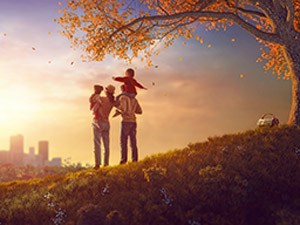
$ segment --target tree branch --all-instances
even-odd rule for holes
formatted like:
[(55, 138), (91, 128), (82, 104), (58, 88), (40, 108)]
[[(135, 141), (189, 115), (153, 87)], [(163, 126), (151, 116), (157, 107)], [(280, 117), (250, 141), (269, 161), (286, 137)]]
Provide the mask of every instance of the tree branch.
[(240, 26), (244, 29), (250, 33), (254, 36), (264, 41), (280, 44), (283, 44), (283, 42), (278, 35), (279, 34), (274, 33), (270, 33), (260, 30), (251, 24), (247, 22), (240, 17), (236, 15), (233, 15), (229, 16), (236, 24)]
[(279, 37), (276, 33), (270, 33), (260, 30), (251, 24), (247, 22), (237, 15), (229, 12), (221, 12), (203, 11), (205, 12), (197, 11), (193, 11), (191, 12), (186, 12), (178, 13), (170, 15), (162, 15), (146, 16), (138, 18), (133, 20), (127, 24), (121, 27), (116, 30), (110, 35), (109, 39), (122, 30), (127, 29), (141, 22), (142, 21), (168, 21), (182, 18), (191, 17), (197, 17), (201, 18), (201, 17), (209, 20), (214, 19), (220, 20), (224, 19), (228, 19), (231, 20), (256, 37), (264, 41), (276, 43), (281, 44), (283, 44), (282, 40)]
[(266, 15), (264, 13), (257, 11), (243, 8), (236, 6), (235, 6), (232, 4), (227, 0), (225, 0), (225, 1), (228, 6), (233, 8), (237, 10), (242, 12), (243, 13), (249, 14), (261, 17), (266, 18)]
[(158, 0), (157, 3), (157, 5), (159, 8), (160, 9), (167, 15), (170, 15), (169, 12), (166, 11), (160, 4), (160, 0)]
[(278, 14), (279, 18), (280, 18), (286, 21), (288, 12), (287, 11), (287, 10), (283, 1), (281, 0), (273, 0), (273, 5), (275, 9), (277, 14)]
[(205, 1), (201, 0), (197, 2), (196, 5), (196, 6), (200, 8), (197, 8), (198, 12), (200, 10), (202, 10), (213, 4), (216, 0), (203, 0)]
[(249, 0), (253, 6), (254, 6), (259, 9), (265, 14), (267, 18), (271, 18), (272, 20), (276, 19), (274, 17), (275, 11), (274, 6), (272, 1), (274, 0)]
[(295, 8), (294, 4), (292, 0), (285, 0), (286, 6), (288, 13), (286, 20), (290, 26), (292, 26), (295, 18)]
[(164, 39), (167, 35), (173, 32), (179, 28), (185, 26), (189, 25), (195, 22), (198, 18), (194, 19), (193, 21), (191, 21), (184, 23), (179, 24), (165, 33), (162, 37), (158, 38), (161, 40)]

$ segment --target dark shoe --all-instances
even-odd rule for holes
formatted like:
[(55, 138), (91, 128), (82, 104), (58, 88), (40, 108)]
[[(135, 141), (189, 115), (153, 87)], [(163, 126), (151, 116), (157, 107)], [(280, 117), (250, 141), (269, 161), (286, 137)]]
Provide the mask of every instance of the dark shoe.
[(94, 165), (96, 166), (92, 169), (97, 170), (101, 167), (99, 165)]

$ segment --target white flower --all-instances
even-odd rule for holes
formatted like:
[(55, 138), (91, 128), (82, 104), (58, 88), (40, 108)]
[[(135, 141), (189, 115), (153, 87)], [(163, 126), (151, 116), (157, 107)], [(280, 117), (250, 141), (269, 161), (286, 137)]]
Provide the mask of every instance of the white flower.
[(201, 223), (197, 221), (193, 220), (189, 220), (188, 223), (190, 225), (201, 225)]
[(161, 193), (163, 198), (162, 200), (166, 205), (171, 206), (172, 206), (173, 199), (172, 198), (168, 196), (167, 189), (165, 188), (161, 188), (160, 190), (160, 194)]

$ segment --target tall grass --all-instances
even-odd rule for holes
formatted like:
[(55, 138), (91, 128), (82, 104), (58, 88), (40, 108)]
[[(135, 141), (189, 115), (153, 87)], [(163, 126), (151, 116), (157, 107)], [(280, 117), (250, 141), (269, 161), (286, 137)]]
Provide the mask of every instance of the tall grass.
[(149, 157), (140, 162), (119, 166), (103, 168), (97, 171), (91, 169), (65, 175), (55, 175), (42, 179), (36, 179), (28, 181), (18, 181), (7, 183), (0, 183), (0, 224), (19, 225), (48, 225), (52, 224), (81, 225), (106, 225), (110, 224), (129, 225), (251, 225), (295, 225), (300, 223), (300, 129), (295, 127), (283, 127), (271, 129), (259, 129), (233, 135), (227, 135), (209, 138), (207, 142), (191, 144), (184, 149), (171, 151), (165, 154), (161, 154)]

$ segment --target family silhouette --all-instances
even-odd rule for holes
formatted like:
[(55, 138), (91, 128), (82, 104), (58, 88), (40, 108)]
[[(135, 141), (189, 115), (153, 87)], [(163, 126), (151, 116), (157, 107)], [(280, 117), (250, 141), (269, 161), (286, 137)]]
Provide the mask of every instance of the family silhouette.
[[(109, 117), (113, 108), (117, 108), (113, 116), (114, 117), (121, 115), (122, 119), (121, 124), (121, 132), (120, 139), (121, 155), (120, 164), (125, 164), (128, 160), (128, 138), (130, 142), (132, 157), (131, 155), (132, 162), (138, 161), (138, 152), (136, 135), (137, 129), (136, 114), (142, 114), (142, 109), (136, 97), (137, 93), (136, 88), (148, 90), (134, 78), (135, 72), (132, 68), (128, 68), (125, 72), (124, 76), (113, 77), (113, 81), (122, 82), (121, 89), (121, 93), (115, 97), (115, 87), (111, 84), (104, 88), (104, 87), (98, 84), (94, 84), (94, 93), (89, 97), (90, 109), (93, 114), (93, 120), (92, 124), (93, 130), (94, 154), (95, 160), (95, 165), (94, 169), (98, 169), (102, 164), (101, 148), (103, 144), (104, 154), (103, 166), (109, 166), (110, 144), (110, 126)], [(105, 92), (105, 96), (100, 96), (103, 91)]]

